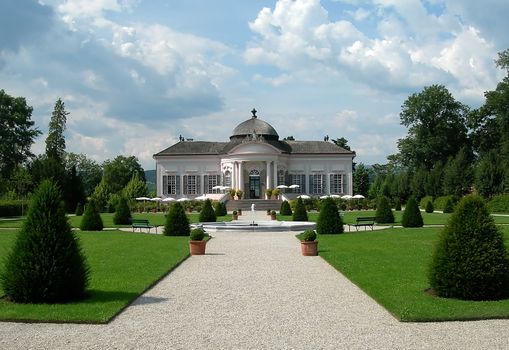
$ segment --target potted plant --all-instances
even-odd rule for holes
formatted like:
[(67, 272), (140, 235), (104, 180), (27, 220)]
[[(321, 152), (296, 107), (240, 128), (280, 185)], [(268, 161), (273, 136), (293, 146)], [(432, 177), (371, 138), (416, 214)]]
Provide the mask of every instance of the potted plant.
[(269, 188), (267, 188), (266, 191), (267, 199), (271, 199), (273, 193), (273, 189)]
[(204, 255), (206, 246), (205, 233), (203, 229), (201, 228), (196, 228), (191, 231), (190, 236), (189, 246), (191, 255)]
[(238, 220), (238, 212), (234, 210), (232, 213), (232, 218), (233, 216), (232, 220)]
[(301, 252), (303, 256), (317, 256), (318, 254), (317, 249), (318, 241), (316, 241), (316, 236), (317, 238), (316, 232), (313, 230), (305, 230), (301, 236)]
[(270, 216), (271, 214), (271, 210), (269, 209), (267, 209), (267, 215)]
[(272, 210), (271, 213), (271, 220), (275, 220), (277, 219), (276, 215), (276, 211), (274, 210)]
[(240, 198), (241, 200), (244, 192), (243, 191), (239, 189), (239, 190), (236, 191), (237, 198), (240, 200)]
[(228, 188), (228, 193), (231, 199), (233, 200), (235, 199), (236, 191), (235, 189), (230, 188), (229, 190)]
[(272, 193), (275, 198), (275, 199), (279, 199), (279, 194), (280, 196), (281, 190), (279, 188), (275, 188), (277, 189), (274, 189)]
[(239, 208), (237, 211), (238, 211), (238, 215), (241, 216), (242, 216), (242, 209)]

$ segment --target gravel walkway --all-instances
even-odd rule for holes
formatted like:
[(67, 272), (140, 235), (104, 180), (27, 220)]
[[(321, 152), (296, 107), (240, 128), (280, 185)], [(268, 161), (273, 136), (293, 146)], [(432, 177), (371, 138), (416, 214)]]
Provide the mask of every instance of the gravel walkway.
[(299, 245), (292, 233), (265, 233), (216, 233), (207, 246), (208, 255), (190, 258), (109, 324), (105, 325), (42, 324), (0, 323), (0, 349), (312, 349), (507, 349), (509, 342), (509, 320), (413, 324), (399, 322), (319, 257), (301, 257)]

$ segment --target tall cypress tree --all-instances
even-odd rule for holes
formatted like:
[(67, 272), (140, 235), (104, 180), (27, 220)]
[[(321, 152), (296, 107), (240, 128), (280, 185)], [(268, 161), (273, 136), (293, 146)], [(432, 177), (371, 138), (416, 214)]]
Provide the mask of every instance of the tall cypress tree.
[(66, 128), (66, 120), (69, 113), (66, 112), (64, 102), (59, 98), (56, 102), (49, 125), (48, 135), (46, 139), (46, 154), (48, 157), (56, 159), (61, 161), (64, 159), (65, 151), (65, 141), (64, 132)]

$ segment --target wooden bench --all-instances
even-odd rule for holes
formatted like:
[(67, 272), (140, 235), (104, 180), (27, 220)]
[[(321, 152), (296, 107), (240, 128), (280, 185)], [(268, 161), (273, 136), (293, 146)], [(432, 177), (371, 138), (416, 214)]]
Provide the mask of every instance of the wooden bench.
[(149, 234), (150, 232), (150, 230), (154, 227), (157, 234), (157, 227), (159, 226), (150, 225), (149, 221), (146, 219), (131, 219), (131, 223), (134, 233), (137, 228), (142, 232), (142, 229), (148, 229)]
[(357, 217), (356, 220), (355, 224), (349, 224), (349, 232), (351, 226), (355, 227), (357, 232), (359, 227), (364, 226), (366, 231), (368, 226), (372, 228), (370, 229), (373, 230), (373, 228), (376, 218), (374, 217)]

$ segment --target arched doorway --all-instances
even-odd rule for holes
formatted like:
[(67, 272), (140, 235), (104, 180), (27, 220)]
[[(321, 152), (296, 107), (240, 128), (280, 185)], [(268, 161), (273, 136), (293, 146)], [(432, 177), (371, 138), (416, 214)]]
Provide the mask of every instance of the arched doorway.
[(250, 171), (249, 176), (249, 198), (252, 199), (260, 199), (261, 193), (261, 192), (260, 172), (254, 169)]

